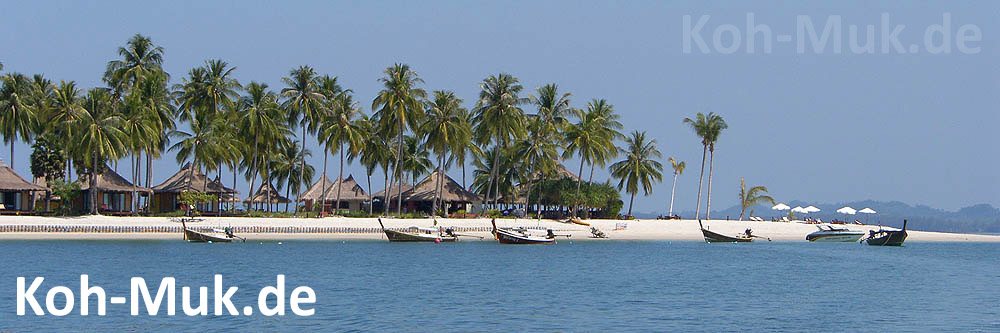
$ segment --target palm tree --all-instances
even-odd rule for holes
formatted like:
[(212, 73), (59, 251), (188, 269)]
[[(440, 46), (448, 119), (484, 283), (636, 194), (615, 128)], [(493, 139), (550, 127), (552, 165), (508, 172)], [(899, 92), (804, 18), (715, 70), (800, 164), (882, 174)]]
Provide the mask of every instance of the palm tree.
[(109, 89), (99, 88), (89, 90), (83, 102), (83, 111), (76, 123), (76, 135), (71, 148), (78, 156), (82, 156), (89, 171), (91, 214), (97, 214), (97, 184), (97, 176), (104, 165), (103, 161), (116, 159), (123, 154), (126, 149), (127, 143), (126, 133), (121, 130), (122, 126), (121, 118), (112, 111), (112, 98)]
[[(551, 140), (552, 134), (546, 131), (548, 127), (543, 117), (533, 117), (528, 122), (528, 126), (530, 134), (528, 139), (521, 140), (515, 147), (514, 157), (522, 159), (523, 164), (527, 166), (528, 171), (525, 176), (527, 183), (525, 202), (526, 210), (529, 204), (531, 189), (536, 179), (555, 167), (555, 164), (559, 157), (557, 150), (559, 148), (558, 140)], [(540, 212), (541, 206), (539, 197), (538, 211), (536, 213), (539, 219), (541, 218)]]
[(122, 122), (122, 130), (125, 136), (124, 140), (126, 150), (131, 153), (130, 161), (133, 187), (132, 200), (132, 212), (136, 214), (138, 201), (137, 182), (137, 170), (140, 156), (136, 154), (147, 148), (149, 143), (152, 143), (155, 137), (159, 137), (160, 133), (155, 131), (153, 127), (154, 122), (150, 118), (156, 115), (147, 111), (143, 106), (143, 100), (140, 95), (136, 94), (127, 95), (125, 111), (121, 114)]
[(122, 85), (131, 88), (139, 84), (142, 78), (154, 72), (162, 72), (161, 66), (163, 61), (164, 49), (153, 44), (150, 38), (137, 34), (128, 40), (124, 47), (119, 47), (118, 52), (121, 59), (108, 62), (105, 74), (105, 82), (118, 82)]
[(167, 136), (170, 131), (176, 128), (175, 119), (177, 112), (173, 105), (172, 95), (168, 87), (168, 75), (162, 71), (153, 71), (144, 75), (133, 91), (140, 99), (139, 106), (147, 116), (147, 120), (152, 129), (151, 136), (143, 142), (142, 150), (146, 153), (146, 169), (145, 186), (150, 188), (152, 179), (152, 162), (154, 158), (158, 158), (167, 148), (168, 143)]
[[(54, 90), (53, 113), (49, 116), (48, 123), (50, 128), (53, 128), (64, 141), (65, 147), (71, 147), (74, 138), (73, 131), (73, 126), (77, 120), (81, 117), (81, 113), (85, 112), (81, 104), (82, 100), (81, 94), (82, 90), (77, 88), (74, 81), (67, 82), (63, 80), (57, 89)], [(72, 159), (70, 154), (66, 154), (67, 177), (67, 181), (71, 181), (72, 168), (71, 163)]]
[[(298, 193), (305, 181), (310, 183), (315, 171), (313, 166), (304, 164), (302, 160), (311, 156), (311, 152), (307, 149), (302, 149), (298, 140), (283, 140), (274, 161), (274, 168), (272, 172), (276, 175), (278, 191), (283, 188), (286, 190), (286, 197), (292, 192)], [(284, 211), (288, 212), (288, 203)]]
[(402, 170), (401, 174), (409, 173), (411, 179), (411, 185), (415, 185), (419, 177), (428, 173), (433, 164), (430, 159), (430, 156), (428, 151), (418, 138), (414, 136), (404, 136), (403, 158), (400, 162), (401, 164), (400, 169)]
[(742, 221), (746, 209), (760, 203), (768, 203), (774, 206), (775, 201), (771, 196), (767, 195), (768, 189), (763, 186), (755, 186), (749, 189), (749, 192), (746, 188), (745, 182), (743, 177), (741, 176), (739, 196), (741, 204), (741, 213), (738, 220)]
[[(535, 147), (542, 147), (545, 143), (560, 142), (564, 140), (560, 131), (569, 124), (567, 116), (573, 111), (570, 107), (570, 93), (559, 94), (557, 85), (553, 83), (540, 87), (536, 89), (537, 96), (530, 96), (531, 102), (538, 107), (538, 112), (533, 118), (537, 118), (537, 122), (529, 123), (530, 136), (536, 141), (531, 144)], [(536, 172), (540, 177), (540, 182), (544, 183), (546, 175), (555, 167), (555, 163), (558, 159), (558, 154), (555, 159), (537, 160), (538, 163), (529, 163), (537, 170), (529, 173), (529, 181), (534, 181)], [(541, 214), (541, 196), (539, 194), (536, 214), (540, 220)], [(530, 187), (527, 193), (530, 197)]]
[[(384, 184), (388, 185), (388, 167), (392, 160), (394, 155), (384, 136), (377, 133), (377, 128), (373, 122), (369, 119), (363, 117), (359, 121), (361, 131), (368, 134), (368, 139), (364, 141), (363, 145), (358, 155), (350, 156), (348, 161), (352, 161), (359, 156), (361, 164), (365, 166), (366, 170), (368, 193), (373, 193), (371, 187), (371, 176), (377, 167), (381, 165), (384, 176), (385, 174)], [(369, 207), (369, 215), (373, 214), (373, 206), (370, 202)], [(389, 187), (387, 185), (386, 192), (388, 194)]]
[(28, 97), (31, 91), (29, 79), (21, 73), (5, 74), (1, 79), (3, 84), (0, 88), (0, 133), (5, 141), (10, 144), (10, 166), (14, 167), (14, 143), (19, 137), (23, 142), (28, 142), (35, 127), (36, 117)]
[[(308, 66), (300, 66), (290, 72), (290, 76), (282, 79), (286, 86), (281, 91), (281, 95), (285, 100), (282, 106), (288, 114), (288, 123), (290, 127), (301, 126), (301, 138), (303, 142), (300, 155), (306, 155), (304, 142), (307, 129), (312, 133), (319, 124), (319, 113), (322, 108), (322, 103), (324, 96), (317, 87), (317, 75), (314, 69)], [(301, 184), (305, 175), (305, 158), (300, 160), (301, 164), (298, 168), (299, 175), (296, 183)], [(297, 215), (301, 193), (296, 192), (295, 214)]]
[(632, 216), (632, 208), (635, 195), (641, 183), (644, 196), (652, 192), (654, 183), (662, 181), (662, 164), (655, 159), (663, 157), (656, 146), (656, 139), (646, 139), (646, 132), (634, 131), (631, 136), (625, 139), (627, 149), (619, 149), (620, 153), (625, 154), (625, 159), (611, 165), (610, 169), (613, 177), (620, 180), (617, 186), (620, 191), (624, 186), (630, 197), (628, 215)]
[(668, 159), (671, 164), (673, 171), (673, 182), (672, 186), (670, 203), (668, 212), (668, 216), (673, 216), (672, 212), (674, 199), (674, 195), (676, 186), (676, 182), (679, 175), (683, 174), (683, 172), (686, 167), (686, 162), (679, 162), (672, 157)]
[[(518, 79), (507, 73), (501, 73), (486, 78), (479, 85), (481, 89), (474, 111), (475, 137), (478, 143), (485, 146), (492, 142), (495, 151), (506, 150), (512, 143), (520, 139), (524, 134), (524, 114), (519, 105), (529, 102), (528, 98), (518, 97), (523, 88)], [(494, 154), (490, 179), (487, 187), (486, 197), (489, 201), (490, 187), (498, 181), (499, 154)], [(493, 195), (493, 207), (497, 206), (499, 185)]]
[[(269, 90), (266, 83), (252, 82), (246, 86), (247, 95), (240, 99), (240, 117), (238, 122), (240, 137), (248, 141), (247, 144), (252, 147), (252, 153), (244, 161), (250, 183), (249, 193), (253, 194), (256, 180), (260, 175), (264, 160), (263, 156), (268, 156), (267, 152), (278, 137), (283, 137), (287, 130), (284, 126), (284, 121), (278, 110), (277, 95)], [(270, 202), (270, 190), (266, 202)], [(262, 187), (268, 183), (262, 181)], [(262, 149), (265, 153), (261, 154)]]
[[(327, 144), (326, 151), (333, 152), (340, 151), (340, 163), (337, 188), (337, 195), (335, 213), (339, 212), (341, 197), (341, 186), (343, 182), (344, 156), (346, 143), (349, 156), (354, 156), (359, 154), (367, 135), (364, 129), (366, 119), (357, 119), (361, 114), (361, 110), (353, 100), (350, 89), (338, 93), (331, 91), (327, 101), (329, 113), (325, 119), (320, 130), (321, 141)], [(321, 205), (325, 205), (327, 199), (324, 187)], [(324, 156), (324, 178), (325, 174), (326, 159)], [(335, 151), (330, 149), (337, 146)]]
[[(595, 99), (589, 102), (586, 110), (574, 110), (573, 115), (579, 121), (566, 127), (565, 136), (567, 145), (562, 158), (570, 158), (574, 155), (579, 155), (581, 160), (578, 174), (579, 178), (575, 197), (579, 198), (582, 185), (584, 163), (589, 162), (593, 169), (596, 164), (602, 165), (618, 153), (613, 142), (621, 135), (618, 131), (622, 126), (613, 110), (613, 106), (602, 99)], [(575, 217), (578, 209), (578, 202), (574, 202), (571, 215)], [(591, 183), (593, 172), (591, 171)]]
[(727, 127), (722, 117), (711, 112), (707, 115), (699, 112), (694, 119), (686, 118), (682, 122), (689, 124), (701, 140), (703, 147), (703, 157), (701, 165), (701, 169), (699, 179), (699, 187), (697, 200), (696, 215), (695, 219), (700, 219), (700, 204), (702, 191), (703, 187), (704, 169), (707, 154), (710, 144), (714, 142), (722, 128)]
[[(433, 101), (427, 101), (427, 120), (424, 122), (422, 132), (427, 134), (426, 142), (438, 157), (437, 170), (443, 174), (445, 169), (445, 158), (449, 151), (462, 142), (461, 138), (471, 136), (471, 130), (466, 120), (467, 111), (460, 105), (463, 101), (452, 92), (438, 90), (433, 93)], [(444, 182), (444, 177), (438, 177), (435, 186), (434, 198), (432, 206), (432, 213), (436, 213), (438, 210), (442, 189)]]
[[(404, 132), (408, 126), (414, 132), (418, 131), (421, 123), (423, 108), (422, 100), (426, 98), (426, 92), (416, 86), (424, 81), (407, 65), (398, 63), (385, 69), (383, 78), (378, 79), (384, 86), (372, 102), (372, 110), (378, 110), (372, 115), (382, 129), (382, 135), (397, 135), (396, 152), (393, 177), (386, 189), (386, 199), (394, 181), (398, 184), (400, 194), (402, 190), (401, 166)], [(401, 214), (401, 194), (397, 198), (397, 214)], [(385, 206), (385, 214), (388, 214), (388, 202)]]

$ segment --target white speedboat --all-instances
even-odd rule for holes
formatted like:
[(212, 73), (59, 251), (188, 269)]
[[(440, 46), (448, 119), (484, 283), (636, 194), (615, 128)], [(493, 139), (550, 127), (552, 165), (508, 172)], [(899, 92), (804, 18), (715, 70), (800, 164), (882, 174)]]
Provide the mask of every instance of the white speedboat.
[(836, 227), (829, 225), (825, 226), (817, 226), (818, 231), (811, 233), (806, 236), (806, 240), (813, 242), (857, 242), (865, 233), (861, 231), (853, 231), (843, 227)]

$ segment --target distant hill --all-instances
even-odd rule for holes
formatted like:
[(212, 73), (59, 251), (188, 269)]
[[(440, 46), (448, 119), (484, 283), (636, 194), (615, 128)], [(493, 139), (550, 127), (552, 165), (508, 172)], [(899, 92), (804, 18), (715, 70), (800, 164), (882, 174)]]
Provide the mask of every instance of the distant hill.
[[(1000, 210), (988, 204), (980, 204), (962, 208), (957, 211), (947, 211), (923, 205), (912, 206), (898, 201), (883, 202), (883, 201), (867, 200), (832, 204), (820, 204), (797, 201), (786, 202), (790, 207), (814, 205), (822, 210), (807, 216), (828, 221), (835, 218), (851, 221), (857, 219), (870, 224), (879, 224), (900, 227), (904, 218), (909, 220), (909, 228), (916, 230), (967, 233), (1000, 233)], [(755, 206), (747, 210), (747, 215), (752, 210), (754, 215), (769, 219), (774, 216), (783, 216), (787, 211), (782, 212), (772, 211), (769, 206)], [(728, 216), (732, 220), (738, 219), (740, 212), (740, 207), (736, 205), (722, 210), (712, 210), (712, 217), (724, 219)], [(836, 209), (847, 206), (858, 210), (869, 207), (879, 212), (876, 214), (858, 214), (851, 216), (836, 213)], [(640, 218), (654, 218), (662, 213), (640, 213), (635, 215)], [(694, 211), (684, 211), (679, 213), (683, 218), (690, 218), (694, 217)]]

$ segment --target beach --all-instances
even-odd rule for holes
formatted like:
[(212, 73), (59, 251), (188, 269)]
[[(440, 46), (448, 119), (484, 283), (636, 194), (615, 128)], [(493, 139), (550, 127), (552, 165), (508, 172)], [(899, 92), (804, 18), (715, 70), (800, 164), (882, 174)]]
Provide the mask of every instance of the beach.
[[(176, 218), (162, 217), (121, 217), (96, 215), (75, 217), (1, 216), (0, 224), (0, 240), (160, 240), (181, 239), (180, 223)], [(376, 240), (385, 239), (376, 218), (327, 217), (323, 218), (273, 218), (209, 217), (186, 225), (191, 228), (212, 230), (232, 227), (238, 235), (252, 241), (310, 240)], [(703, 239), (696, 220), (583, 220), (607, 234), (610, 240), (658, 240), (699, 241)], [(798, 222), (771, 222), (708, 220), (701, 222), (710, 230), (727, 234), (737, 234), (751, 227), (753, 234), (774, 241), (805, 241), (805, 235), (817, 230), (817, 225)], [(604, 241), (591, 237), (590, 227), (551, 220), (501, 218), (496, 220), (499, 227), (524, 227), (542, 232), (550, 228), (557, 234), (571, 235), (567, 241)], [(965, 234), (920, 231), (911, 225), (907, 242), (1000, 242), (1000, 235)], [(480, 236), (487, 241), (492, 241), (490, 220), (483, 218), (465, 219), (437, 218), (437, 226), (454, 228), (461, 233)], [(435, 227), (435, 218), (407, 219), (381, 218), (386, 228)], [(872, 225), (846, 225), (851, 230), (867, 231), (880, 228)], [(478, 238), (464, 237), (462, 241), (478, 241)]]

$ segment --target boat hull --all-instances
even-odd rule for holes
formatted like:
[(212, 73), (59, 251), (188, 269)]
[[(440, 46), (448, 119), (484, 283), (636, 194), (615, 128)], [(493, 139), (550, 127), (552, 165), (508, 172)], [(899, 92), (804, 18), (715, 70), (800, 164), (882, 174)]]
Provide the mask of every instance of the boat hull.
[(404, 232), (386, 229), (384, 232), (387, 238), (391, 242), (456, 242), (457, 237), (442, 236), (431, 234), (425, 234)]
[(907, 234), (905, 230), (898, 231), (883, 231), (883, 235), (879, 237), (871, 238), (866, 240), (867, 244), (873, 246), (902, 246), (905, 241)]
[(185, 228), (184, 231), (185, 240), (192, 242), (204, 242), (223, 243), (227, 243), (232, 242), (232, 238), (214, 236), (189, 229)]
[(865, 234), (862, 232), (838, 233), (820, 233), (812, 233), (806, 236), (806, 240), (813, 242), (856, 242)]
[(502, 244), (554, 244), (556, 243), (555, 239), (544, 238), (540, 237), (530, 236), (525, 236), (516, 234), (503, 230), (496, 230), (495, 233), (497, 240)]
[(709, 231), (709, 230), (702, 229), (703, 236), (706, 242), (711, 243), (723, 243), (746, 242), (752, 242), (754, 238), (748, 237), (733, 237), (724, 235)]

